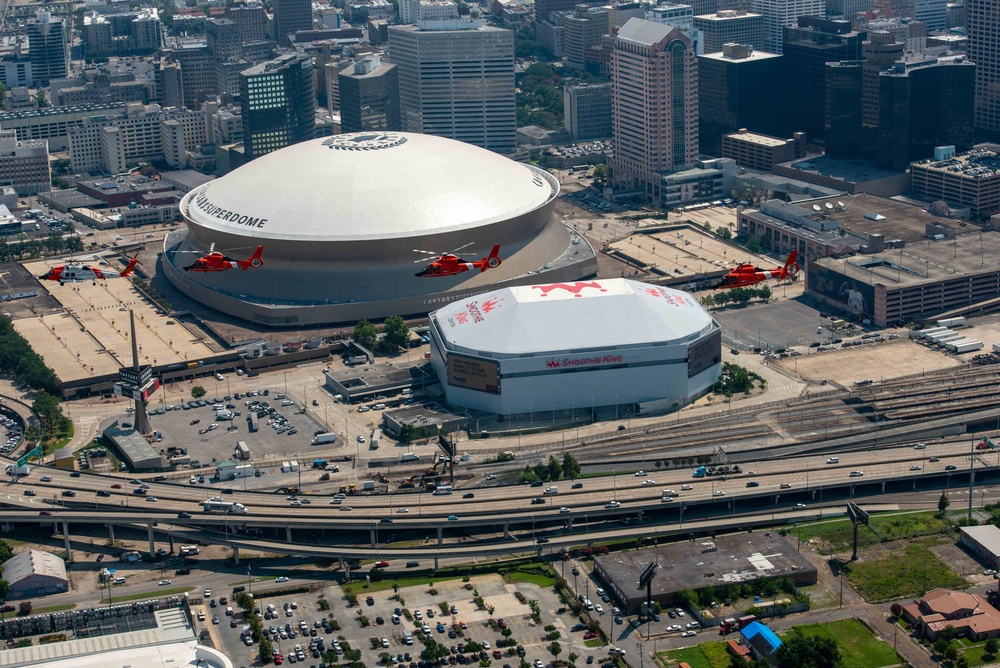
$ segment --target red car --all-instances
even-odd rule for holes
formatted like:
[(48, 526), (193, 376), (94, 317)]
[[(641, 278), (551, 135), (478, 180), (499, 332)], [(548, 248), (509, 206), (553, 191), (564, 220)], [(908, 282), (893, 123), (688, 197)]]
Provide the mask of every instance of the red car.
[(377, 561), (374, 566), (376, 568), (386, 568), (390, 565), (388, 561)]
[(112, 484), (111, 487), (113, 489), (121, 489), (123, 485), (115, 483), (117, 484)]
[(586, 640), (592, 639), (597, 637), (597, 633), (596, 633), (592, 631), (588, 631), (583, 635), (583, 639)]
[(219, 598), (219, 604), (222, 605), (227, 605), (228, 601), (227, 597), (223, 596)]
[(498, 649), (494, 649), (492, 653), (494, 659), (498, 659), (498, 660), (502, 658), (502, 652)]
[(190, 422), (190, 425), (195, 425), (199, 423), (200, 423), (200, 419), (195, 419)]
[(277, 653), (274, 657), (274, 661), (275, 665), (282, 665), (283, 661), (283, 659), (282, 655), (278, 654)]
[(50, 516), (53, 514), (49, 511), (40, 511), (39, 515), (42, 516)]

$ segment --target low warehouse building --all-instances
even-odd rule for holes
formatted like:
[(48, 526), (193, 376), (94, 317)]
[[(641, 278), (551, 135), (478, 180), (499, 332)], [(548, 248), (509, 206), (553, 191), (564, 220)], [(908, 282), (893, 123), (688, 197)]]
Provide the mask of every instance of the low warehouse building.
[(708, 586), (719, 587), (753, 581), (759, 578), (789, 578), (796, 585), (814, 584), (817, 580), (817, 569), (797, 551), (794, 545), (774, 531), (723, 535), (698, 541), (684, 541), (643, 549), (594, 557), (595, 572), (606, 584), (627, 611), (636, 611), (645, 599), (645, 591), (636, 587), (640, 572), (652, 560), (660, 565), (652, 581), (652, 600), (662, 605), (673, 605), (679, 592), (685, 590), (697, 591)]
[(622, 279), (509, 287), (453, 302), (430, 315), (431, 362), (449, 404), (503, 415), (605, 408), (613, 418), (619, 406), (646, 412), (683, 405), (709, 391), (721, 373), (721, 328), (692, 295), (674, 289)]
[(1000, 528), (993, 525), (984, 525), (971, 527), (961, 527), (959, 543), (969, 551), (980, 558), (993, 569), (1000, 567)]
[(103, 435), (116, 450), (127, 464), (131, 470), (150, 470), (162, 468), (166, 465), (164, 458), (155, 447), (150, 444), (142, 435), (133, 429), (123, 430), (116, 425), (104, 430)]
[(2, 566), (2, 576), (11, 586), (11, 598), (31, 598), (68, 591), (68, 579), (64, 560), (48, 552), (33, 550), (27, 550), (5, 561)]

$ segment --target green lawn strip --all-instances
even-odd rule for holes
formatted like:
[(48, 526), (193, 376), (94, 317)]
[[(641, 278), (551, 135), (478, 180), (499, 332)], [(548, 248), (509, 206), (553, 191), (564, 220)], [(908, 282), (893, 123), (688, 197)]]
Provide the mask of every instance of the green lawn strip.
[(66, 420), (66, 429), (61, 431), (56, 439), (43, 442), (43, 454), (46, 456), (53, 453), (54, 451), (67, 445), (74, 435), (74, 430), (72, 421)]
[(112, 598), (112, 603), (116, 603), (128, 601), (151, 599), (159, 598), (173, 595), (186, 593), (194, 587), (177, 587), (171, 588), (161, 589), (155, 592), (130, 594), (121, 596), (116, 596)]
[(856, 619), (848, 619), (824, 624), (813, 624), (793, 627), (789, 633), (810, 636), (817, 636), (833, 639), (841, 652), (843, 668), (878, 668), (885, 666), (897, 665), (900, 661), (889, 644), (877, 639)]
[(74, 609), (77, 604), (70, 603), (68, 604), (55, 605), (31, 609), (33, 615), (52, 613)]
[(423, 576), (417, 577), (387, 578), (366, 584), (364, 579), (340, 585), (345, 595), (360, 595), (364, 593), (392, 590), (393, 584), (397, 584), (400, 589), (416, 586), (423, 586), (429, 589), (437, 584), (451, 580), (459, 580), (464, 576), (457, 574), (451, 577)]
[(510, 582), (520, 582), (531, 583), (543, 588), (553, 587), (555, 583), (554, 579), (543, 575), (519, 572), (511, 572), (504, 577)]
[[(962, 652), (961, 656), (965, 657), (970, 666), (974, 667), (988, 664), (992, 664), (996, 661), (997, 657), (992, 655), (987, 655), (985, 651), (985, 640)], [(988, 660), (984, 659), (984, 656), (989, 656)]]
[[(952, 523), (949, 518), (941, 518), (935, 511), (915, 511), (913, 512), (872, 514), (870, 526), (860, 526), (858, 532), (859, 546), (868, 546), (887, 541), (897, 540), (941, 533), (950, 527)], [(850, 522), (847, 518), (802, 525), (795, 528), (790, 532), (804, 539), (816, 541), (824, 551), (838, 551), (850, 548), (853, 541), (853, 530)]]
[[(251, 583), (265, 582), (271, 582), (280, 576), (274, 575), (270, 575), (266, 576), (257, 576), (252, 578)], [(234, 581), (227, 584), (227, 586), (232, 586), (247, 585), (247, 579), (241, 579), (243, 580)]]
[(693, 668), (728, 668), (730, 664), (730, 659), (725, 642), (707, 642), (692, 647), (670, 650), (666, 653), (667, 659), (665, 663), (669, 665), (681, 662), (686, 662)]
[(875, 603), (902, 598), (912, 598), (939, 587), (950, 589), (964, 589), (969, 584), (921, 544), (913, 544), (905, 547), (902, 555), (895, 553), (877, 560), (844, 564), (843, 569), (846, 578), (867, 601)]
[(604, 645), (604, 641), (599, 638), (592, 638), (584, 641), (584, 645), (588, 647), (600, 647)]

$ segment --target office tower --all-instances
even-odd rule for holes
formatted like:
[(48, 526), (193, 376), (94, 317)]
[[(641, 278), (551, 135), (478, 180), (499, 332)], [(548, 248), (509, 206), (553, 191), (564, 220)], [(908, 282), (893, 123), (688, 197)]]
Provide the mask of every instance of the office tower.
[(535, 11), (535, 22), (538, 23), (549, 21), (551, 12), (558, 11), (571, 11), (578, 4), (576, 0), (537, 0), (534, 5)]
[(34, 83), (38, 86), (48, 86), (50, 80), (67, 77), (69, 66), (69, 48), (68, 27), (62, 18), (52, 17), (47, 11), (39, 11), (36, 19), (27, 24), (29, 55)]
[(586, 57), (588, 50), (600, 44), (601, 37), (609, 32), (609, 13), (608, 8), (603, 6), (591, 7), (583, 5), (563, 17), (563, 52), (566, 65), (578, 69), (584, 69), (595, 59)]
[(1000, 139), (1000, 49), (997, 44), (997, 36), (1000, 32), (1000, 4), (994, 0), (966, 0), (968, 47), (968, 56), (976, 65), (975, 108), (975, 121), (977, 130), (991, 138)]
[(597, 84), (583, 84), (564, 87), (564, 127), (576, 141), (582, 141), (611, 138), (612, 133), (612, 115), (611, 110), (612, 88), (611, 83), (601, 83)]
[(51, 178), (48, 147), (45, 140), (32, 140), (18, 141), (16, 130), (2, 130), (0, 134), (0, 182), (13, 186), (19, 196), (35, 195), (41, 192), (47, 192), (51, 190), (50, 176)]
[(874, 162), (878, 159), (878, 140), (880, 121), (880, 80), (882, 73), (894, 67), (895, 63), (904, 57), (904, 45), (896, 41), (893, 33), (883, 32), (874, 32), (869, 35), (869, 39), (863, 42), (862, 87), (861, 105), (862, 121), (862, 156)]
[(946, 30), (948, 27), (947, 6), (948, 4), (947, 0), (915, 0), (914, 14), (912, 17), (925, 23), (928, 30)]
[(448, 137), (497, 151), (513, 151), (516, 147), (515, 79), (514, 74), (514, 32), (486, 25), (478, 20), (422, 22), (419, 26), (393, 26), (389, 28), (389, 42), (391, 58), (398, 68), (400, 110), (402, 130)]
[(764, 19), (762, 15), (733, 10), (721, 10), (716, 13), (708, 15), (695, 16), (693, 20), (693, 27), (701, 32), (705, 54), (721, 52), (724, 44), (733, 43), (752, 46), (754, 49), (763, 50), (764, 40)]
[(267, 19), (265, 11), (262, 5), (228, 8), (225, 16), (233, 21), (239, 26), (241, 42), (258, 42), (266, 40), (266, 33)]
[(312, 5), (310, 0), (274, 0), (273, 7), (273, 27), (274, 33), (272, 37), (279, 45), (287, 47), (291, 44), (288, 36), (300, 30), (312, 30)]
[(215, 59), (210, 48), (206, 44), (190, 43), (185, 43), (174, 49), (165, 49), (161, 52), (165, 58), (178, 64), (182, 81), (183, 105), (190, 109), (198, 109), (207, 96), (216, 94), (217, 80), (215, 66)]
[(207, 20), (206, 30), (207, 43), (217, 62), (224, 62), (237, 59), (241, 56), (241, 43), (239, 26), (233, 20), (226, 18), (212, 18)]
[(864, 34), (853, 30), (849, 21), (839, 20), (830, 20), (814, 16), (800, 17), (795, 24), (784, 29), (784, 57), (785, 75), (783, 79), (786, 113), (782, 116), (783, 124), (778, 135), (786, 137), (795, 132), (806, 132), (809, 141), (821, 140), (825, 131), (825, 89), (826, 63), (861, 59), (861, 46)]
[(315, 101), (312, 58), (302, 54), (287, 54), (245, 70), (240, 76), (241, 108), (243, 119), (244, 149), (248, 160), (284, 147), (315, 137)]
[(755, 50), (748, 45), (725, 44), (722, 51), (698, 56), (699, 143), (701, 153), (721, 157), (722, 135), (745, 129), (757, 134), (772, 135), (779, 126), (776, 122), (782, 111), (782, 97), (774, 84), (782, 79), (782, 56)]
[(825, 15), (831, 18), (842, 18), (851, 22), (858, 13), (870, 11), (874, 8), (874, 4), (873, 0), (827, 0), (826, 5), (827, 10)]
[(642, 190), (647, 198), (659, 202), (662, 192), (662, 175), (689, 168), (696, 161), (698, 149), (698, 86), (696, 57), (690, 41), (680, 30), (671, 26), (640, 19), (631, 19), (619, 31), (612, 43), (611, 63), (612, 77), (612, 134), (615, 150), (611, 165), (613, 183), (619, 190)]
[(927, 44), (927, 31), (926, 26), (922, 21), (906, 18), (895, 18), (882, 17), (871, 20), (855, 20), (854, 24), (857, 30), (870, 34), (877, 31), (892, 33), (895, 37), (896, 41), (904, 44), (907, 51), (925, 51)]
[(873, 0), (873, 9), (891, 12), (891, 16), (914, 18), (916, 13), (916, 4), (915, 0)]
[(419, 17), (420, 0), (399, 0), (398, 9), (399, 24), (412, 24), (416, 23)]
[(161, 44), (161, 25), (157, 8), (145, 8), (138, 11), (113, 14), (86, 13), (83, 18), (83, 27), (81, 34), (84, 57), (88, 59), (116, 56), (143, 55), (153, 53)]
[(824, 0), (753, 0), (753, 12), (764, 16), (765, 29), (764, 42), (762, 46), (766, 51), (779, 54), (783, 53), (784, 29), (794, 24), (799, 17), (807, 16), (814, 17), (820, 17), (825, 15), (825, 7)]
[(379, 55), (372, 55), (363, 59), (341, 71), (338, 78), (342, 132), (346, 133), (373, 130), (400, 130), (399, 98), (397, 68), (394, 64), (382, 63)]
[(825, 154), (832, 157), (856, 158), (861, 156), (863, 143), (862, 138), (862, 115), (860, 102), (862, 95), (862, 60), (826, 63), (825, 93)]
[(974, 94), (976, 65), (960, 57), (938, 58), (915, 55), (904, 58), (879, 76), (879, 119), (874, 160), (880, 167), (903, 170), (913, 161), (932, 157), (936, 146), (953, 145), (959, 153), (971, 149), (974, 133)]

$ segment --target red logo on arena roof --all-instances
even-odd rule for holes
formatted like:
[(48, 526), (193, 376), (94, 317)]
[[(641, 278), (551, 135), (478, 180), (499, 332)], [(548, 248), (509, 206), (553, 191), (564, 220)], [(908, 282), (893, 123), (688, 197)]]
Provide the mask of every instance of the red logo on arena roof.
[(599, 283), (595, 281), (590, 282), (578, 282), (570, 284), (560, 283), (538, 286), (532, 286), (533, 289), (539, 289), (541, 292), (541, 297), (546, 297), (551, 292), (557, 289), (561, 289), (573, 294), (576, 297), (584, 296), (580, 293), (586, 288), (596, 288), (603, 292), (607, 292), (607, 290), (601, 287)]
[(499, 299), (492, 299), (488, 300), (482, 304), (482, 310), (484, 314), (492, 311), (501, 307), (502, 306), (503, 298)]
[(552, 358), (547, 362), (547, 366), (551, 368), (557, 368), (561, 366), (560, 361), (554, 358)]

